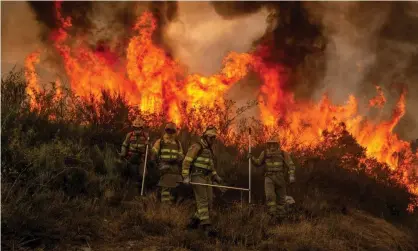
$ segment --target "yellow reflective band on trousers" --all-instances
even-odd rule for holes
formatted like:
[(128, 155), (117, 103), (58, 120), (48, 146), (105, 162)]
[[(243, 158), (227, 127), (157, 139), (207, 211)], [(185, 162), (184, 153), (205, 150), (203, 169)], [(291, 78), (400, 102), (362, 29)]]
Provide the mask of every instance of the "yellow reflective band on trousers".
[(172, 202), (176, 199), (171, 195), (171, 189), (166, 187), (162, 187), (161, 190), (161, 202), (165, 203), (166, 202)]
[(194, 159), (188, 156), (186, 156), (185, 159), (187, 161), (192, 162), (193, 160)]
[[(192, 185), (192, 186), (194, 193), (196, 204), (196, 210), (195, 217), (197, 217), (202, 225), (209, 224), (210, 224), (210, 212), (212, 201), (213, 196), (212, 191), (212, 187), (209, 187), (197, 185)], [(209, 176), (197, 175), (199, 176), (192, 176), (192, 182), (194, 182), (206, 184), (212, 184), (211, 180)]]
[(278, 174), (265, 177), (265, 185), (264, 183), (265, 190), (266, 202), (268, 209), (269, 213), (282, 217), (286, 214), (285, 209), (286, 200), (285, 202), (286, 194), (286, 183), (282, 174)]
[(200, 204), (198, 208), (197, 209), (197, 217), (202, 221), (210, 220), (209, 219), (209, 212), (208, 205), (206, 204)]

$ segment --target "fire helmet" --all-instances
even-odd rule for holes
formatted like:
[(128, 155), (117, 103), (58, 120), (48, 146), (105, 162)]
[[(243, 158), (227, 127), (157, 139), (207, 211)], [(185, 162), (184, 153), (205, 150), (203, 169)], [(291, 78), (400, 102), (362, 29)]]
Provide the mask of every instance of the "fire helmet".
[(269, 139), (267, 142), (267, 144), (279, 144), (279, 141), (274, 137), (270, 138)]
[(143, 119), (138, 116), (133, 122), (132, 125), (133, 127), (138, 128), (144, 127), (144, 123)]
[(166, 132), (167, 130), (176, 132), (177, 130), (177, 128), (175, 124), (176, 123), (170, 122), (166, 124), (165, 128)]
[(207, 136), (209, 137), (213, 136), (217, 136), (217, 131), (216, 127), (212, 126), (208, 126), (203, 134), (203, 136)]

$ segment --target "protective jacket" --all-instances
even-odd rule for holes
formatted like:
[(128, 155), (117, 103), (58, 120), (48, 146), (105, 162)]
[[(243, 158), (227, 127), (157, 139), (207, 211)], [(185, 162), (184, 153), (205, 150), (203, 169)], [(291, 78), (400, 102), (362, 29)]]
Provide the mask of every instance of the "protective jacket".
[(180, 166), (181, 163), (184, 157), (183, 150), (181, 143), (173, 136), (166, 134), (164, 134), (162, 139), (158, 139), (155, 143), (152, 149), (152, 152), (155, 157), (154, 158), (158, 163), (161, 171), (170, 167), (171, 166)]
[(146, 148), (146, 144), (148, 144), (148, 135), (146, 132), (142, 131), (133, 131), (128, 133), (122, 145), (121, 154), (123, 156), (130, 158), (134, 156), (141, 157), (145, 154)]
[(189, 149), (184, 159), (182, 169), (182, 174), (183, 178), (187, 178), (186, 177), (191, 174), (193, 176), (197, 175), (212, 176), (217, 175), (214, 165), (215, 160), (214, 158), (213, 151), (209, 145), (202, 139), (200, 141), (192, 145)]
[(290, 156), (279, 148), (274, 150), (267, 149), (260, 154), (259, 158), (252, 157), (252, 161), (259, 166), (265, 164), (265, 176), (276, 174), (285, 174), (287, 168), (289, 175), (294, 175), (295, 171), (295, 166)]

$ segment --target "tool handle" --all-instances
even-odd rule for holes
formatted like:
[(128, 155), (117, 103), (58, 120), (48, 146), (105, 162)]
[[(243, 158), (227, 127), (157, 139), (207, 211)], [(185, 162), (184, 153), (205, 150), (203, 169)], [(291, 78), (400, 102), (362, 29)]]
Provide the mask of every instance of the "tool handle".
[[(141, 192), (141, 196), (143, 196), (144, 189), (145, 179), (147, 168), (147, 160), (148, 154), (149, 144), (147, 143), (146, 148), (145, 158), (144, 163), (144, 168), (142, 181)], [(148, 142), (149, 142), (149, 138), (148, 136), (147, 141)]]

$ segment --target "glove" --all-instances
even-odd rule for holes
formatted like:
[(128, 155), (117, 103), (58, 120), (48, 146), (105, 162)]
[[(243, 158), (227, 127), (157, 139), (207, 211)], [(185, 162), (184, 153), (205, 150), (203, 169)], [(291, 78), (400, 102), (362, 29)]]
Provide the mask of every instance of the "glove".
[(170, 164), (177, 164), (178, 162), (178, 160), (174, 159), (172, 159), (167, 162)]
[(189, 183), (190, 185), (190, 177), (188, 176), (183, 179), (183, 183), (188, 185)]
[(147, 166), (150, 168), (154, 168), (156, 165), (155, 161), (151, 160), (149, 162), (148, 160)]
[(218, 184), (222, 184), (222, 180), (219, 175), (215, 174), (217, 175), (214, 175), (213, 180), (217, 182)]
[(295, 182), (295, 178), (292, 174), (290, 177), (289, 175), (289, 183), (291, 184)]
[[(217, 187), (217, 190), (218, 188), (223, 195), (227, 190), (228, 189), (224, 188)], [(217, 182), (212, 183), (215, 185), (223, 185), (221, 184), (220, 184)]]
[(182, 163), (182, 162), (184, 159), (184, 155), (179, 154), (177, 160), (178, 163)]

